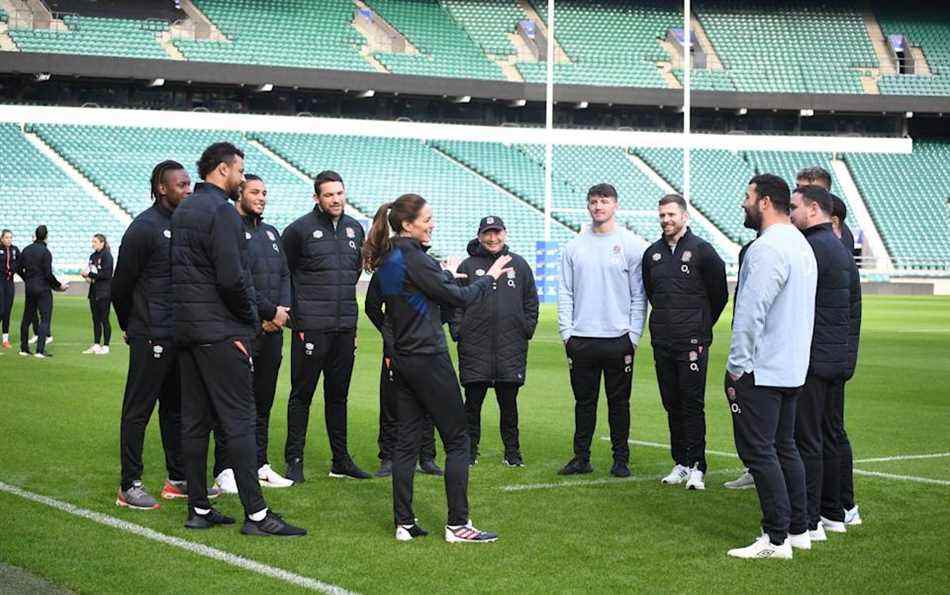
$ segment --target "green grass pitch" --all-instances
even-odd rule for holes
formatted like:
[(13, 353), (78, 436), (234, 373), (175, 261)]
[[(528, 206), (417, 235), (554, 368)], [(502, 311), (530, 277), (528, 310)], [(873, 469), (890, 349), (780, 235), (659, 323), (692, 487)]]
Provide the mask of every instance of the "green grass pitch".
[[(185, 504), (165, 503), (154, 512), (125, 511), (113, 505), (118, 479), (118, 423), (127, 362), (127, 348), (118, 339), (109, 357), (79, 355), (92, 340), (87, 300), (56, 296), (51, 360), (18, 357), (14, 348), (0, 356), (0, 481), (358, 592), (618, 592), (751, 592), (756, 591), (945, 592), (950, 556), (950, 457), (859, 463), (857, 469), (944, 481), (929, 483), (865, 475), (855, 476), (856, 494), (865, 523), (785, 562), (729, 560), (725, 550), (752, 542), (761, 516), (754, 491), (731, 492), (720, 487), (741, 468), (734, 456), (711, 456), (705, 493), (663, 486), (657, 481), (672, 465), (665, 449), (643, 446), (632, 447), (634, 481), (608, 480), (610, 455), (603, 399), (593, 452), (594, 474), (575, 480), (554, 475), (570, 457), (573, 407), (564, 352), (556, 333), (555, 312), (548, 306), (531, 349), (527, 383), (519, 399), (525, 469), (503, 467), (495, 401), (485, 400), (481, 462), (471, 472), (470, 495), (473, 520), (479, 527), (500, 532), (498, 544), (450, 546), (441, 539), (445, 502), (442, 479), (417, 475), (415, 506), (421, 524), (434, 534), (406, 545), (393, 540), (390, 480), (356, 481), (328, 479), (329, 457), (319, 389), (313, 409), (306, 458), (307, 483), (291, 489), (265, 492), (271, 507), (311, 530), (307, 538), (282, 541), (243, 537), (235, 527), (195, 533), (184, 530)], [(950, 452), (950, 298), (867, 297), (859, 369), (847, 392), (847, 425), (856, 459)], [(238, 592), (291, 591), (297, 587), (0, 492), (0, 559), (72, 590), (83, 592)], [(357, 463), (375, 471), (380, 337), (361, 317), (358, 355), (349, 404), (349, 447)], [(665, 444), (667, 432), (646, 337), (637, 355), (632, 406), (632, 438)], [(731, 424), (721, 386), (730, 322), (724, 315), (712, 349), (707, 395), (708, 449), (734, 453)], [(290, 358), (285, 356), (272, 422), (271, 460), (281, 472)], [(155, 414), (147, 436), (144, 483), (156, 496), (165, 477)], [(580, 482), (576, 485), (506, 491), (507, 486), (564, 482)], [(217, 501), (222, 511), (240, 516), (240, 505), (235, 496)], [(13, 326), (18, 326), (22, 299), (18, 297)]]

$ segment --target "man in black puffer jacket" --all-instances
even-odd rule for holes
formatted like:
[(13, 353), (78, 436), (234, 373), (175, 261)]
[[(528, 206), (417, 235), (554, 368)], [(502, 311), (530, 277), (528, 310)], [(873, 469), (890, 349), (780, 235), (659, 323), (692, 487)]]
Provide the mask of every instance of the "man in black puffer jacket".
[(663, 405), (668, 415), (671, 452), (675, 467), (661, 482), (671, 485), (686, 484), (687, 489), (700, 490), (705, 488), (704, 478), (707, 468), (705, 455), (706, 435), (704, 404), (709, 348), (713, 339), (712, 330), (729, 299), (724, 264), (712, 245), (692, 233), (688, 226), (688, 213), (686, 201), (680, 195), (672, 194), (659, 199), (658, 210), (663, 235), (644, 252), (642, 266), (644, 288), (652, 307), (649, 322), (657, 379)]
[(122, 238), (111, 288), (111, 298), (119, 324), (129, 348), (129, 363), (121, 413), (120, 432), (121, 480), (116, 502), (120, 505), (138, 509), (156, 509), (159, 503), (142, 486), (143, 459), (142, 455), (146, 429), (157, 400), (159, 404), (159, 419), (167, 473), (167, 478), (161, 496), (166, 499), (188, 497), (181, 454), (181, 387), (176, 347), (174, 342), (173, 298), (170, 255), (172, 213), (191, 193), (191, 180), (181, 163), (169, 160), (157, 164), (151, 175), (151, 190), (154, 204), (134, 218)]
[(476, 464), (481, 432), (481, 408), (488, 389), (494, 387), (500, 411), (500, 429), (505, 451), (504, 464), (516, 467), (523, 466), (518, 427), (517, 395), (525, 380), (528, 343), (536, 329), (539, 311), (537, 291), (532, 269), (522, 256), (510, 252), (506, 244), (507, 232), (501, 217), (489, 216), (481, 219), (477, 237), (468, 244), (469, 257), (460, 264), (458, 272), (467, 276), (460, 281), (462, 285), (484, 275), (498, 256), (511, 255), (511, 271), (495, 282), (487, 298), (456, 310), (453, 336), (458, 342), (460, 381), (465, 390), (465, 405), (471, 449), (471, 464)]
[(256, 294), (257, 311), (262, 324), (262, 332), (257, 335), (253, 343), (254, 379), (254, 392), (257, 414), (257, 463), (259, 479), (263, 486), (275, 488), (288, 487), (294, 483), (282, 477), (270, 467), (267, 454), (270, 412), (273, 404), (282, 356), (282, 332), (289, 319), (289, 310), (291, 302), (290, 274), (280, 244), (280, 235), (276, 229), (262, 220), (267, 201), (267, 189), (263, 179), (249, 173), (236, 208), (244, 221), (245, 237), (250, 236), (248, 243), (249, 268)]
[(341, 177), (336, 172), (326, 171), (319, 173), (314, 183), (314, 209), (288, 226), (283, 233), (283, 247), (291, 275), (293, 300), (292, 306), (291, 391), (288, 403), (288, 430), (285, 452), (287, 478), (297, 483), (304, 482), (303, 459), (311, 403), (320, 375), (324, 374), (325, 421), (332, 455), (331, 477), (365, 479), (372, 477), (353, 462), (347, 448), (347, 399), (355, 358), (358, 309), (355, 286), (360, 276), (364, 231), (359, 222), (343, 213), (346, 203), (345, 188)]
[(796, 188), (791, 201), (792, 223), (802, 231), (814, 252), (818, 268), (815, 321), (808, 374), (798, 401), (796, 420), (795, 437), (805, 467), (809, 531), (813, 540), (825, 540), (825, 530), (844, 531), (843, 519), (827, 519), (820, 516), (825, 463), (830, 464), (837, 472), (839, 446), (830, 421), (833, 405), (831, 394), (832, 386), (853, 374), (850, 339), (852, 324), (852, 292), (859, 279), (854, 260), (833, 232), (831, 218), (833, 200), (827, 191), (817, 185)]
[(207, 499), (207, 456), (209, 433), (215, 425), (221, 431), (246, 517), (242, 532), (249, 535), (282, 536), (302, 535), (307, 531), (289, 525), (268, 509), (259, 485), (256, 464), (256, 409), (253, 394), (251, 348), (260, 325), (253, 286), (247, 276), (247, 241), (240, 217), (229, 199), (236, 196), (244, 182), (244, 153), (229, 143), (216, 143), (205, 150), (198, 163), (199, 174), (205, 183), (197, 185), (192, 196), (176, 209), (172, 217), (172, 281), (174, 296), (175, 338), (180, 350), (180, 365), (182, 384), (182, 441), (189, 496), (188, 529), (207, 529), (219, 524), (233, 524), (235, 520), (214, 510)]

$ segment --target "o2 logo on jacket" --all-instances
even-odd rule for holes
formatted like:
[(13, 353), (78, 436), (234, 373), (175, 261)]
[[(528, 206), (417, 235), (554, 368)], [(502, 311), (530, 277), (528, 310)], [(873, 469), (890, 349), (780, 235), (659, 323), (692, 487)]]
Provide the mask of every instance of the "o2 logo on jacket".
[(475, 275), (478, 276), (484, 276), (486, 273), (487, 272), (483, 269), (480, 268), (475, 271)]
[(275, 241), (272, 245), (273, 250), (278, 253), (280, 252), (278, 245)]

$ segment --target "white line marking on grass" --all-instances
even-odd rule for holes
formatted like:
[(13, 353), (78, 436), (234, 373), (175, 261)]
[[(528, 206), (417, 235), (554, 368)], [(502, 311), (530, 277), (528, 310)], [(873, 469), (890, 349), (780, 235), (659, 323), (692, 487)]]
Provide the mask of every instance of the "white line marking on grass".
[(902, 333), (909, 333), (913, 334), (922, 333), (930, 333), (945, 334), (950, 333), (950, 329), (944, 328), (923, 328), (919, 329), (899, 329), (895, 332)]
[[(667, 444), (655, 442), (630, 439), (629, 438), (628, 443), (641, 446), (645, 446), (657, 448), (668, 449), (671, 447)], [(708, 454), (732, 458), (738, 458), (738, 454), (721, 451), (709, 450), (704, 451)], [(610, 437), (602, 437), (601, 439), (605, 441), (609, 441)]]
[(946, 480), (935, 479), (922, 477), (902, 475), (871, 471), (863, 470), (855, 468), (852, 473), (872, 477), (916, 482), (929, 484), (950, 486), (950, 481)]
[[(506, 492), (514, 492), (531, 490), (565, 488), (580, 487), (588, 487), (602, 485), (633, 483), (648, 481), (654, 481), (658, 482), (664, 476), (658, 475), (656, 476), (640, 476), (625, 478), (606, 478), (587, 480), (577, 480), (545, 483), (523, 484), (518, 484), (503, 486), (499, 489)], [(736, 467), (736, 469), (723, 469), (711, 471), (705, 474), (708, 477), (714, 475), (726, 474), (731, 475), (743, 470)]]
[(945, 452), (943, 453), (920, 454), (914, 455), (899, 455), (883, 457), (859, 459), (852, 462), (860, 464), (864, 463), (883, 462), (909, 460), (924, 459), (950, 457), (950, 452)]
[(303, 588), (335, 595), (345, 595), (351, 592), (340, 587), (265, 564), (201, 544), (166, 535), (145, 527), (25, 490), (19, 487), (0, 482), (0, 491), (4, 492), (63, 511), (69, 514), (171, 546), (202, 556), (220, 561), (238, 568), (280, 580)]

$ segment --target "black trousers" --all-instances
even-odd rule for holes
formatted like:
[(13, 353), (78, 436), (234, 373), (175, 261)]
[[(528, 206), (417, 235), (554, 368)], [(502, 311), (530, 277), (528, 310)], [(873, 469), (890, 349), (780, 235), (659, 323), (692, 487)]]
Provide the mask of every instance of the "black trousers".
[[(32, 323), (37, 336), (36, 353), (44, 353), (46, 340), (50, 333), (50, 323), (52, 312), (53, 300), (51, 291), (47, 290), (37, 293), (25, 295), (25, 304), (20, 327), (20, 335), (21, 351), (29, 351), (29, 328)], [(38, 317), (39, 323), (33, 322)]]
[[(397, 439), (397, 391), (395, 385), (395, 376), (391, 358), (384, 357), (381, 364), (380, 385), (380, 404), (378, 446), (379, 450), (378, 457), (381, 461), (393, 460)], [(419, 455), (419, 463), (436, 459), (434, 428), (430, 414), (426, 413), (420, 428), (421, 433)]]
[(257, 467), (261, 467), (269, 462), (267, 456), (270, 414), (274, 400), (280, 367), (282, 360), (283, 332), (262, 333), (255, 339), (253, 347), (253, 386), (256, 410)]
[(444, 479), (448, 506), (448, 525), (464, 525), (469, 519), (467, 491), (469, 471), (469, 444), (464, 407), (458, 381), (448, 352), (434, 355), (396, 356), (394, 362), (397, 409), (397, 441), (392, 471), (394, 514), (396, 524), (413, 524), (415, 518), (412, 507), (414, 474), (426, 412), (430, 415), (441, 437), (446, 455)]
[(0, 280), (0, 323), (2, 323), (2, 334), (8, 334), (10, 326), (10, 319), (15, 296), (15, 286), (13, 280)]
[[(515, 384), (501, 383), (493, 385), (500, 412), (500, 432), (506, 455), (520, 454), (517, 401), (520, 386)], [(482, 405), (488, 390), (492, 385), (485, 383), (474, 383), (465, 385), (465, 408), (471, 452), (477, 455), (481, 434), (481, 415)]]
[(575, 457), (589, 460), (592, 440), (596, 425), (597, 407), (601, 379), (603, 375), (608, 409), (608, 418), (614, 461), (627, 463), (629, 460), (630, 406), (635, 350), (627, 334), (616, 338), (597, 338), (571, 337), (566, 346), (566, 350), (570, 369), (570, 381), (575, 400), (575, 429), (573, 445)]
[(120, 436), (121, 486), (123, 490), (129, 489), (134, 481), (141, 479), (143, 468), (143, 450), (146, 430), (157, 400), (159, 404), (159, 420), (168, 478), (176, 481), (185, 479), (181, 453), (181, 386), (176, 350), (173, 341), (152, 341), (144, 338), (134, 337), (129, 339), (129, 364), (121, 414)]
[(823, 494), (823, 484), (825, 479), (824, 466), (827, 461), (837, 476), (838, 447), (837, 438), (828, 419), (833, 401), (830, 397), (832, 382), (809, 374), (798, 398), (795, 438), (801, 456), (805, 471), (807, 499), (807, 514), (809, 529), (815, 530), (820, 520), (821, 505)]
[(214, 428), (220, 434), (233, 470), (240, 498), (246, 515), (262, 511), (266, 506), (258, 480), (256, 461), (256, 410), (253, 393), (250, 341), (246, 339), (236, 339), (211, 344), (191, 346), (181, 350), (179, 356), (182, 402), (182, 448), (189, 495), (189, 506), (201, 508), (211, 508), (207, 496), (207, 458), (210, 431)]
[(109, 318), (110, 308), (110, 298), (90, 298), (89, 300), (93, 323), (94, 343), (107, 346), (109, 345), (111, 338), (111, 326)]
[(799, 534), (807, 530), (805, 476), (803, 464), (794, 440), (795, 427), (796, 401), (800, 388), (780, 388), (755, 385), (754, 373), (744, 374), (736, 384), (726, 373), (726, 390), (734, 389), (734, 395), (728, 397), (734, 427), (734, 439), (738, 454), (753, 476), (763, 515), (762, 527), (775, 545), (783, 543), (789, 533)]
[(706, 427), (704, 409), (704, 405), (708, 360), (708, 347), (700, 346), (693, 350), (681, 352), (654, 346), (654, 356), (657, 379), (662, 402), (667, 413), (672, 457), (676, 464), (691, 468), (695, 465), (701, 471), (705, 473), (707, 469), (705, 454), (705, 445)]
[(303, 457), (311, 403), (320, 375), (324, 373), (324, 406), (326, 427), (334, 463), (341, 463), (349, 457), (347, 446), (347, 402), (350, 382), (355, 359), (355, 330), (335, 333), (295, 332), (292, 337), (291, 354), (291, 391), (288, 402), (288, 433), (285, 448), (285, 461)]
[(823, 476), (821, 495), (821, 515), (831, 520), (844, 521), (844, 511), (854, 507), (853, 468), (853, 453), (844, 424), (845, 381), (838, 381), (831, 384), (828, 392), (825, 422), (825, 435), (835, 442), (837, 448), (834, 453), (828, 453), (824, 461)]

